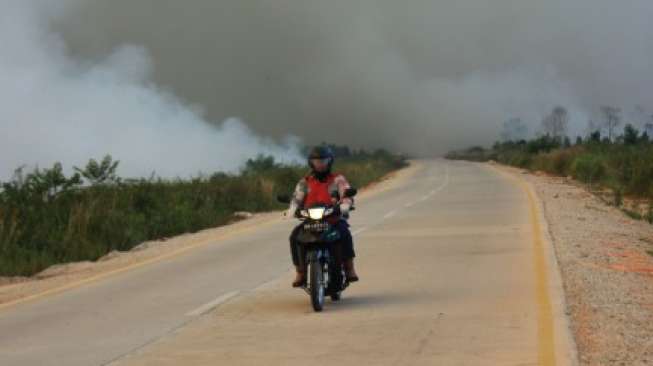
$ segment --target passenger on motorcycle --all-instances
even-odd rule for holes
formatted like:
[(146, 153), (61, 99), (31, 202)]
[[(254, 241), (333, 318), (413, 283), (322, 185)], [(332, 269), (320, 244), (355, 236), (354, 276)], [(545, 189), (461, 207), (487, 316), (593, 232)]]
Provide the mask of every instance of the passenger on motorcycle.
[[(352, 282), (358, 281), (358, 277), (355, 271), (353, 260), (355, 253), (353, 247), (353, 241), (347, 221), (353, 202), (353, 198), (345, 197), (345, 191), (351, 187), (343, 175), (332, 173), (331, 168), (334, 161), (334, 155), (330, 147), (320, 146), (312, 149), (308, 157), (308, 164), (311, 169), (310, 173), (299, 181), (296, 187), (288, 210), (286, 215), (290, 217), (296, 217), (297, 211), (302, 208), (318, 204), (333, 205), (340, 201), (339, 214), (334, 217), (331, 223), (339, 232), (341, 237), (338, 254), (343, 263), (347, 281)], [(293, 263), (296, 268), (296, 279), (292, 282), (293, 287), (302, 287), (306, 282), (306, 263), (301, 263), (305, 260), (302, 247), (296, 239), (303, 224), (299, 224), (292, 232), (290, 236), (290, 246)]]

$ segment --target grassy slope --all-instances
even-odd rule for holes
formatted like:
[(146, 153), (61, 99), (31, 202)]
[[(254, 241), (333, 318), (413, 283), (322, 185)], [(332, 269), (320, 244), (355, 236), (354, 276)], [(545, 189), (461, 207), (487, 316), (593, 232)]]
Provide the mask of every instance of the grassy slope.
[[(241, 211), (258, 212), (284, 208), (275, 199), (277, 194), (291, 192), (295, 184), (308, 171), (303, 167), (280, 166), (267, 157), (249, 161), (241, 175), (231, 175), (218, 173), (208, 177), (185, 180), (146, 179), (135, 181), (123, 181), (112, 176), (112, 182), (83, 186), (74, 177), (68, 178), (56, 172), (57, 167), (29, 175), (19, 180), (3, 184), (3, 190), (0, 194), (0, 276), (31, 275), (53, 264), (84, 260), (94, 260), (113, 250), (127, 250), (144, 241), (171, 236), (226, 224), (234, 219), (234, 212)], [(334, 169), (345, 174), (354, 186), (362, 187), (405, 165), (402, 159), (383, 152), (372, 154), (360, 153), (338, 160)]]

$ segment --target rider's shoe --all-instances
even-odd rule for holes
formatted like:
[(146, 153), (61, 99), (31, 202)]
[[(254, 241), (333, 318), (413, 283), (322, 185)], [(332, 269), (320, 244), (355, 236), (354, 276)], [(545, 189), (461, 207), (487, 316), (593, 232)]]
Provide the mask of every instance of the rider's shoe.
[(355, 282), (359, 280), (359, 278), (357, 274), (356, 273), (353, 262), (353, 258), (351, 258), (344, 261), (344, 265), (346, 280), (349, 282)]
[(296, 275), (295, 279), (292, 283), (293, 288), (294, 287), (300, 287), (305, 286), (306, 282), (306, 271), (297, 267), (296, 270)]

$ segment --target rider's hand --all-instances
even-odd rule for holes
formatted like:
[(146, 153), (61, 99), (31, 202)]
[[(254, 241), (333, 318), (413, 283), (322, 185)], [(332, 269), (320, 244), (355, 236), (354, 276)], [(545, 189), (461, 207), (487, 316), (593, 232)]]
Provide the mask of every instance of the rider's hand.
[(347, 203), (343, 203), (339, 205), (338, 204), (339, 211), (341, 215), (347, 216), (349, 213), (351, 206), (351, 204)]

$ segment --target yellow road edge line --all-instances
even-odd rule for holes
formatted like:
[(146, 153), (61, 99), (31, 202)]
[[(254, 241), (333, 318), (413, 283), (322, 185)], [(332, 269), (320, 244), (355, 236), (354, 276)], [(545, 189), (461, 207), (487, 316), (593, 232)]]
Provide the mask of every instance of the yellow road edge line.
[[(105, 272), (60, 286), (0, 304), (0, 311), (25, 303), (33, 301), (70, 290), (126, 272), (142, 267), (178, 257), (192, 250), (209, 244), (210, 243), (226, 239), (273, 223), (282, 221), (280, 217), (272, 217), (260, 224), (248, 226), (225, 233), (213, 238), (203, 240), (197, 243), (174, 250), (174, 251), (150, 258), (130, 265)], [(371, 186), (372, 191), (367, 193), (362, 190), (363, 195), (359, 200), (364, 201), (391, 188), (374, 190)], [(418, 163), (413, 163), (401, 169), (394, 171), (395, 174), (412, 167), (416, 169), (422, 166)], [(224, 225), (215, 228), (225, 228), (230, 225)], [(408, 174), (414, 174), (415, 170)], [(385, 182), (383, 180), (378, 183)]]
[(492, 169), (509, 178), (521, 188), (526, 194), (528, 198), (530, 219), (532, 228), (534, 249), (533, 258), (535, 277), (535, 294), (538, 310), (538, 364), (544, 366), (552, 366), (556, 364), (552, 305), (549, 292), (549, 280), (547, 271), (546, 258), (544, 252), (544, 241), (541, 227), (536, 195), (530, 186), (521, 179), (498, 169), (492, 166)]
[(533, 230), (533, 237), (535, 248), (534, 258), (536, 277), (536, 293), (538, 305), (538, 312), (539, 324), (538, 328), (539, 342), (539, 365), (555, 365), (555, 352), (553, 322), (552, 307), (548, 287), (549, 282), (543, 244), (539, 214), (536, 203), (535, 195), (531, 188), (523, 185), (521, 186), (527, 193), (529, 200)]

